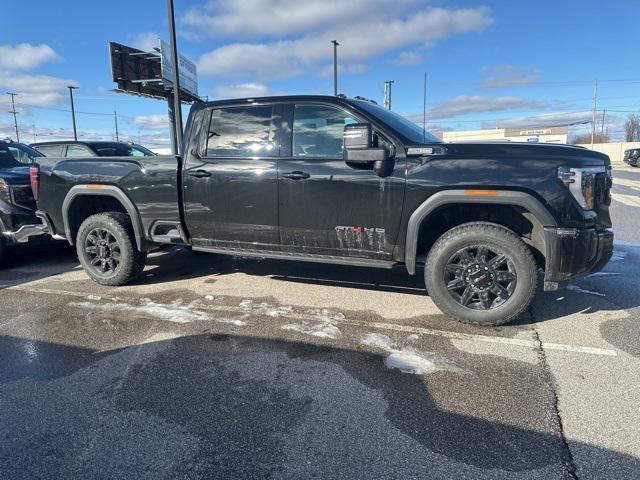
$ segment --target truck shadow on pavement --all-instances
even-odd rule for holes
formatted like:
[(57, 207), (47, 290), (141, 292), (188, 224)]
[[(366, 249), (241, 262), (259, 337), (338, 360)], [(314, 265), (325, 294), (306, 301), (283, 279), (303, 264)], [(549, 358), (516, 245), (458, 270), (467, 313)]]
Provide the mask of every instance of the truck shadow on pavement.
[(7, 286), (13, 286), (38, 280), (54, 275), (66, 272), (79, 267), (75, 249), (66, 242), (58, 241), (52, 241), (39, 245), (22, 245), (11, 247), (10, 256), (5, 267), (0, 268), (0, 288)]
[[(65, 477), (136, 478), (496, 478), (498, 470), (506, 477), (516, 473), (537, 478), (568, 478), (575, 467), (560, 433), (550, 385), (541, 373), (526, 362), (501, 360), (499, 367), (477, 366), (477, 355), (470, 356), (468, 366), (479, 371), (433, 373), (423, 377), (385, 368), (383, 355), (311, 344), (222, 334), (202, 334), (107, 351), (13, 337), (0, 337), (0, 407), (3, 414), (3, 439), (0, 443), (0, 470), (5, 478)], [(592, 445), (571, 442), (571, 448), (612, 474), (608, 478), (632, 478), (640, 469), (639, 459)], [(519, 378), (518, 386), (510, 386), (502, 378)], [(445, 398), (440, 389), (454, 385)]]

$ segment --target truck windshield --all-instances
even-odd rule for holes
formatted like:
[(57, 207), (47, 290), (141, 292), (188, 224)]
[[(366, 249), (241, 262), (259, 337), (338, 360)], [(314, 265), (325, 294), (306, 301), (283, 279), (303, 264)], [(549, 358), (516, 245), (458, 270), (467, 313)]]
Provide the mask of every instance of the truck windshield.
[(44, 156), (33, 149), (23, 145), (12, 143), (14, 144), (0, 144), (0, 168), (13, 168), (32, 164), (34, 162), (34, 158)]
[(423, 128), (407, 118), (373, 103), (360, 100), (352, 102), (358, 107), (375, 117), (380, 119), (384, 123), (411, 142), (420, 143), (442, 143), (442, 140), (428, 132), (423, 132)]

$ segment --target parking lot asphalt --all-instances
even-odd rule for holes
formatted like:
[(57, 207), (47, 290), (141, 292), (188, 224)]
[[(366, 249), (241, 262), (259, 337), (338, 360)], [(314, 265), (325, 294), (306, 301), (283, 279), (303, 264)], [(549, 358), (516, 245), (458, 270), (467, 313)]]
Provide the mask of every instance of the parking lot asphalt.
[(91, 283), (80, 269), (73, 250), (63, 245), (18, 252), (11, 268), (0, 273), (0, 478), (467, 478), (471, 479), (638, 478), (640, 470), (640, 287), (640, 240), (637, 227), (640, 169), (615, 170), (613, 214), (617, 240), (614, 257), (605, 270), (557, 292), (539, 292), (531, 310), (514, 324), (497, 328), (467, 327), (444, 316), (427, 297), (420, 275), (410, 278), (402, 268), (386, 271), (362, 268), (205, 255), (174, 248), (153, 254), (143, 277), (126, 287), (110, 288)]

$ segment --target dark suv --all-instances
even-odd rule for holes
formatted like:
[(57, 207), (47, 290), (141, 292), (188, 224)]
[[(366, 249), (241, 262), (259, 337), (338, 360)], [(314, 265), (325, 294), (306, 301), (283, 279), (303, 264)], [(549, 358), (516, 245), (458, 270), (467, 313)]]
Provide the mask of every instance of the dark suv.
[(41, 220), (35, 216), (36, 204), (32, 192), (30, 181), (29, 168), (42, 154), (24, 144), (4, 141), (0, 141), (0, 265), (6, 260), (8, 247), (18, 243), (26, 243), (31, 236), (42, 234)]
[(46, 156), (57, 157), (71, 157), (69, 158), (96, 156), (102, 157), (109, 156), (114, 156), (123, 157), (130, 156), (137, 157), (156, 156), (153, 152), (143, 146), (132, 143), (97, 141), (58, 141), (54, 142), (45, 142), (33, 143), (30, 146)]
[(636, 167), (640, 166), (640, 148), (635, 149), (631, 149), (625, 150), (624, 155), (623, 161), (631, 166)]

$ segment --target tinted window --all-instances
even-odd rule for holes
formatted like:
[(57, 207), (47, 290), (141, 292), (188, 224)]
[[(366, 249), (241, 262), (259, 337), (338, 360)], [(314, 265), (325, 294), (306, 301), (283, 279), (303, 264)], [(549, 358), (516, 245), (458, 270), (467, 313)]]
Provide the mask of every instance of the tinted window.
[(98, 156), (128, 157), (129, 156), (153, 156), (153, 153), (149, 151), (145, 152), (138, 147), (134, 147), (133, 145), (115, 143), (111, 144), (107, 143), (108, 144), (92, 144), (93, 149), (97, 152)]
[(342, 110), (333, 107), (317, 105), (296, 105), (294, 114), (293, 135), (293, 155), (300, 157), (342, 157), (344, 126), (351, 123), (357, 123), (357, 119)]
[(239, 107), (216, 109), (212, 111), (207, 141), (206, 156), (215, 157), (243, 157), (266, 156), (276, 156), (278, 152), (272, 140), (271, 120), (272, 116), (272, 106), (257, 106), (255, 107)]
[(66, 153), (66, 157), (81, 157), (94, 156), (92, 152), (86, 147), (82, 145), (69, 145)]
[(61, 157), (64, 145), (38, 145), (33, 147), (46, 156)]

